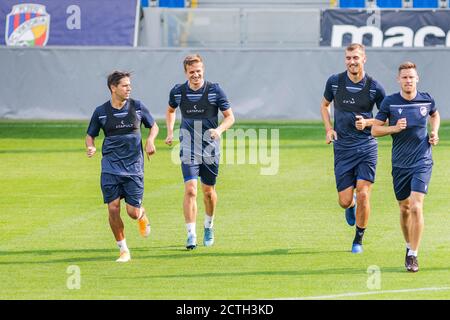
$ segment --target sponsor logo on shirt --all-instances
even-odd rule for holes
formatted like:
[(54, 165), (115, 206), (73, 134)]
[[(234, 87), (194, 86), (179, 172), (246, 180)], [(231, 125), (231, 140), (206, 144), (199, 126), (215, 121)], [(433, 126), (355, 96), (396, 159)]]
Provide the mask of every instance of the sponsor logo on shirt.
[(187, 114), (196, 113), (198, 114), (206, 112), (205, 111), (205, 109), (197, 109), (197, 105), (195, 105), (194, 104), (193, 109), (187, 110), (186, 111)]
[(129, 128), (133, 127), (133, 124), (125, 124), (123, 119), (120, 124), (116, 125), (115, 129), (116, 128), (117, 129), (125, 128)]
[(355, 102), (354, 98), (349, 99), (351, 100), (344, 100), (342, 101), (344, 105), (345, 104), (355, 104)]

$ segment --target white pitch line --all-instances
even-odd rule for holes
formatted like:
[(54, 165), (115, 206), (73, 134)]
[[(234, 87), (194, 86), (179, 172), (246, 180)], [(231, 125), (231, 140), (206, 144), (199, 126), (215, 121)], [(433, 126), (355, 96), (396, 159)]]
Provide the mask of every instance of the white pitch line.
[(433, 287), (429, 288), (418, 288), (412, 289), (390, 290), (383, 290), (363, 292), (355, 292), (332, 295), (302, 297), (278, 298), (273, 300), (308, 300), (325, 299), (329, 299), (345, 297), (350, 297), (368, 295), (373, 295), (391, 293), (403, 293), (407, 292), (430, 291), (441, 291), (450, 290), (450, 287)]

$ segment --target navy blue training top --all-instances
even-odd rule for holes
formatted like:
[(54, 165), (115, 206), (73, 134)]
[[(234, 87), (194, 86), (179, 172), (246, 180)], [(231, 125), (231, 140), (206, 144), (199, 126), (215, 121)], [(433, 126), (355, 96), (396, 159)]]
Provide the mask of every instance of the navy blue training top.
[(433, 163), (432, 158), (431, 147), (427, 130), (428, 116), (433, 114), (437, 111), (434, 99), (427, 93), (417, 92), (416, 98), (409, 101), (403, 98), (400, 93), (396, 93), (385, 98), (375, 119), (385, 122), (389, 118), (389, 126), (395, 126), (398, 120), (405, 117), (407, 122), (407, 127), (400, 132), (391, 135), (393, 140), (392, 151), (392, 166), (400, 168), (412, 168), (417, 166), (430, 165)]
[[(369, 88), (367, 88), (368, 94), (367, 100), (370, 104), (359, 110), (346, 111), (337, 107), (336, 102), (334, 108), (334, 129), (337, 134), (337, 139), (334, 143), (335, 149), (353, 149), (362, 146), (376, 144), (376, 140), (370, 135), (370, 127), (362, 131), (356, 129), (355, 124), (356, 120), (356, 115), (360, 115), (366, 118), (373, 118), (372, 110), (375, 103), (379, 109), (385, 95), (385, 91), (381, 84), (371, 78), (371, 82)], [(324, 98), (330, 102), (335, 99), (339, 88), (345, 97), (349, 96), (347, 103), (355, 103), (352, 96), (362, 91), (365, 87), (368, 78), (366, 74), (361, 81), (357, 83), (352, 82), (349, 78), (346, 71), (344, 77), (345, 88), (339, 87), (339, 74), (332, 75), (327, 81), (324, 93)]]
[[(224, 111), (230, 109), (230, 104), (224, 92), (217, 83), (211, 83), (206, 81), (202, 87), (195, 91), (191, 89), (187, 82), (175, 85), (171, 90), (169, 96), (169, 106), (173, 108), (180, 108), (182, 116), (180, 128), (181, 155), (193, 159), (197, 157), (214, 157), (219, 156), (219, 141), (211, 139), (205, 134), (207, 130), (218, 128), (218, 111)], [(188, 151), (191, 155), (186, 155)]]
[[(178, 108), (180, 104), (181, 100), (182, 90), (182, 86), (184, 86), (186, 93), (187, 99), (192, 102), (198, 102), (202, 96), (206, 87), (206, 80), (202, 87), (196, 91), (192, 90), (188, 85), (187, 80), (185, 83), (176, 85), (171, 89), (169, 97), (169, 105), (173, 108)], [(230, 108), (230, 104), (224, 92), (221, 88), (218, 83), (209, 83), (208, 90), (208, 100), (211, 105), (219, 110), (224, 111)], [(218, 124), (218, 120), (217, 117), (213, 117), (209, 118), (202, 118), (202, 125), (207, 129), (217, 128)], [(193, 127), (192, 119), (187, 119), (183, 116), (181, 123), (181, 128), (186, 129)]]
[[(131, 126), (132, 124), (125, 123), (129, 117), (129, 113), (133, 111), (130, 107), (130, 101), (128, 100), (122, 109), (113, 108), (110, 100), (96, 108), (91, 118), (87, 133), (92, 137), (98, 137), (101, 128), (104, 131), (105, 137), (102, 147), (102, 173), (106, 173), (123, 176), (128, 176), (135, 175), (142, 176), (144, 171), (144, 164), (141, 135), (140, 130), (124, 134), (110, 135), (104, 130), (107, 123), (108, 108), (117, 123), (119, 127)], [(139, 100), (134, 100), (134, 108), (138, 125), (143, 123), (146, 128), (151, 128), (155, 123), (154, 119), (147, 108)]]

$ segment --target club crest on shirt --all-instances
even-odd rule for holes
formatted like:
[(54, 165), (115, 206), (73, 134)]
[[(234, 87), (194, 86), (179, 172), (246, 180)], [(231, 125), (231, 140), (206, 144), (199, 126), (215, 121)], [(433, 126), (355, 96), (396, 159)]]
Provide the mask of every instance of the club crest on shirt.
[(401, 114), (403, 110), (404, 109), (400, 108), (398, 110), (399, 114)]
[(422, 116), (426, 116), (427, 112), (427, 108), (425, 106), (421, 106), (423, 107), (420, 107), (420, 112)]

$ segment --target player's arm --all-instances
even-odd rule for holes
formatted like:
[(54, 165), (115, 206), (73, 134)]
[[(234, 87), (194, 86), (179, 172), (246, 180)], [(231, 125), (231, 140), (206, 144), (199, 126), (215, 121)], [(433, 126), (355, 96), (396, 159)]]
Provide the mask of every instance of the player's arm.
[(406, 129), (407, 125), (407, 123), (406, 118), (402, 118), (397, 121), (396, 125), (392, 126), (385, 126), (385, 122), (378, 119), (373, 119), (372, 127), (371, 132), (372, 136), (377, 137), (381, 137), (383, 136), (401, 132), (402, 130)]
[(173, 135), (174, 127), (176, 116), (176, 109), (171, 107), (172, 106), (168, 106), (166, 113), (166, 118), (167, 136), (165, 142), (167, 145), (171, 145), (173, 141)]
[(159, 128), (156, 122), (154, 122), (154, 123), (151, 128), (150, 128), (145, 147), (145, 151), (147, 155), (148, 160), (150, 156), (156, 153), (155, 140), (158, 134), (159, 130)]
[(212, 129), (210, 130), (212, 139), (216, 139), (220, 138), (221, 134), (228, 129), (234, 124), (235, 120), (233, 112), (231, 108), (225, 109), (227, 110), (222, 111), (222, 113), (224, 117), (221, 123), (216, 129)]
[(429, 137), (429, 143), (432, 145), (437, 145), (439, 140), (439, 136), (438, 133), (440, 126), (440, 116), (438, 111), (435, 111), (430, 117), (430, 123), (431, 131)]
[(87, 149), (86, 150), (87, 155), (89, 158), (93, 156), (96, 152), (95, 141), (95, 137), (93, 137), (88, 134), (87, 136), (86, 134), (85, 144)]
[(324, 98), (323, 97), (321, 104), (321, 111), (320, 109), (322, 119), (323, 121), (326, 132), (326, 143), (329, 144), (333, 141), (338, 139), (337, 138), (337, 133), (334, 131), (333, 126), (331, 122), (330, 111), (330, 106), (331, 102)]

